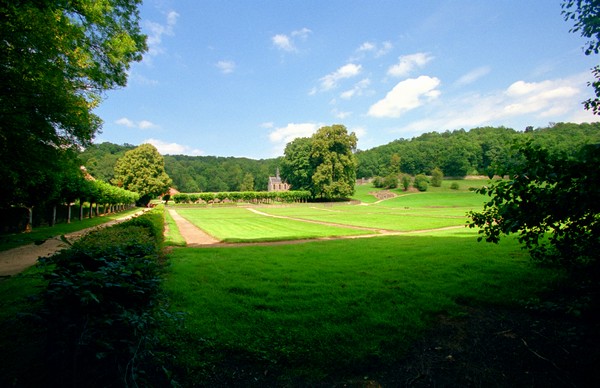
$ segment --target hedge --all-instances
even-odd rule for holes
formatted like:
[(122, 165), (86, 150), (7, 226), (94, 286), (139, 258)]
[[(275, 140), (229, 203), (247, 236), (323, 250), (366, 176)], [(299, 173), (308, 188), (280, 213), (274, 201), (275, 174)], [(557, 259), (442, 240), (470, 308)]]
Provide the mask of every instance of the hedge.
[(69, 248), (41, 261), (45, 268), (45, 277), (48, 281), (48, 286), (42, 294), (44, 308), (43, 317), (47, 323), (48, 335), (48, 355), (51, 386), (88, 386), (137, 385), (143, 381), (141, 364), (157, 340), (153, 333), (158, 323), (158, 314), (165, 309), (161, 309), (161, 248), (164, 222), (162, 210), (153, 210), (141, 216), (115, 226), (91, 233), (76, 242)]

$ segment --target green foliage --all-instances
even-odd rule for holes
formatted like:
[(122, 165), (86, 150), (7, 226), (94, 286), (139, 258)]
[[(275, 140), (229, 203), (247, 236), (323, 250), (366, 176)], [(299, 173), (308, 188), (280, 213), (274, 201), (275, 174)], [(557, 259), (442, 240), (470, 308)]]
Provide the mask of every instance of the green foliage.
[(297, 138), (286, 145), (284, 153), (285, 156), (281, 163), (281, 175), (291, 186), (294, 190), (311, 190), (312, 186), (312, 176), (314, 172), (314, 166), (311, 162), (311, 156), (312, 142), (311, 138)]
[(132, 150), (126, 152), (122, 158), (118, 160), (115, 166), (115, 177), (113, 182), (118, 186), (137, 193), (140, 195), (140, 201), (142, 205), (147, 204), (152, 198), (166, 193), (171, 185), (172, 181), (166, 173), (164, 167), (164, 159), (158, 152), (155, 147), (150, 144), (143, 144)]
[(411, 184), (411, 177), (407, 174), (403, 174), (401, 180), (402, 187), (404, 191), (407, 191), (409, 188)]
[(441, 187), (443, 178), (443, 174), (442, 170), (436, 167), (432, 172), (431, 185), (434, 187)]
[(32, 204), (38, 202), (39, 197), (52, 195), (57, 189), (54, 183), (67, 150), (88, 145), (101, 126), (101, 119), (92, 112), (99, 105), (103, 91), (125, 86), (130, 63), (141, 60), (146, 47), (145, 36), (140, 32), (138, 7), (141, 0), (104, 0), (101, 5), (92, 0), (70, 1), (49, 0), (12, 2), (3, 0), (0, 4), (2, 44), (0, 48), (0, 62), (2, 85), (0, 93), (0, 162), (5, 170), (0, 176), (0, 203), (13, 204), (16, 198)]
[(163, 223), (162, 211), (153, 211), (148, 214), (131, 220), (114, 227), (92, 233), (74, 243), (71, 248), (42, 260), (46, 267), (47, 288), (42, 295), (44, 303), (44, 317), (48, 330), (48, 352), (47, 359), (51, 365), (53, 385), (70, 385), (105, 386), (123, 382), (127, 384), (140, 382), (140, 362), (150, 355), (150, 350), (157, 340), (151, 333), (156, 327), (160, 296), (161, 268), (159, 262)]
[(311, 193), (307, 191), (293, 190), (280, 192), (268, 192), (264, 191), (254, 192), (230, 192), (208, 193), (194, 193), (190, 194), (184, 193), (178, 193), (173, 196), (173, 200), (178, 204), (183, 203), (210, 203), (227, 201), (236, 202), (259, 203), (270, 203), (274, 201), (287, 203), (298, 202), (304, 202), (311, 198)]
[(414, 179), (413, 186), (419, 190), (420, 191), (427, 191), (429, 182), (429, 179), (423, 174), (418, 174)]
[(598, 266), (598, 250), (600, 246), (600, 174), (598, 168), (600, 164), (600, 146), (596, 145), (583, 147), (577, 154), (567, 155), (552, 155), (545, 149), (528, 142), (514, 147), (522, 156), (519, 163), (514, 166), (509, 180), (500, 180), (475, 191), (490, 197), (489, 202), (485, 203), (483, 211), (468, 213), (472, 220), (468, 226), (480, 228), (481, 239), (491, 242), (497, 243), (502, 235), (515, 233), (519, 235), (519, 240), (530, 252), (534, 259), (546, 263), (557, 264), (572, 269), (594, 266)]
[(451, 182), (450, 189), (454, 190), (458, 190), (460, 187), (458, 183), (457, 182), (453, 182), (452, 184)]
[[(570, 32), (580, 33), (584, 37), (590, 39), (586, 44), (585, 51), (585, 55), (598, 54), (600, 51), (600, 25), (597, 20), (600, 16), (600, 2), (597, 0), (565, 0), (561, 5), (563, 9), (562, 13), (566, 21), (574, 21), (574, 25)], [(584, 102), (585, 109), (590, 110), (595, 114), (600, 114), (600, 66), (595, 66), (591, 71), (596, 80), (588, 84), (593, 87), (596, 98), (590, 98)]]

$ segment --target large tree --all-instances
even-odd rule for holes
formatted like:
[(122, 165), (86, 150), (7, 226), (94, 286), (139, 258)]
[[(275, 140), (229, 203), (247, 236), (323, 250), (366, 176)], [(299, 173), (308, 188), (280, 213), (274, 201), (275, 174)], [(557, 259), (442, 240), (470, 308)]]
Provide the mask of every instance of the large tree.
[(112, 182), (122, 188), (138, 193), (140, 196), (139, 203), (145, 205), (154, 197), (161, 195), (167, 192), (172, 182), (165, 171), (164, 160), (155, 147), (150, 144), (142, 144), (136, 148), (125, 153), (123, 157), (116, 162), (115, 169), (115, 177)]
[(310, 158), (312, 143), (311, 138), (302, 137), (295, 139), (286, 145), (284, 153), (285, 156), (281, 163), (281, 174), (284, 178), (291, 186), (293, 190), (305, 190), (310, 191), (312, 187), (312, 179), (313, 169)]
[(101, 119), (91, 112), (99, 104), (103, 90), (126, 86), (127, 72), (132, 61), (139, 61), (146, 48), (145, 36), (140, 32), (138, 7), (142, 0), (85, 0), (73, 1), (51, 0), (0, 0), (0, 161), (4, 172), (0, 176), (0, 200), (4, 204), (16, 203), (14, 198), (34, 190), (45, 190), (46, 175), (52, 175), (49, 171), (56, 168), (47, 162), (59, 158), (64, 149), (88, 145), (101, 125)]
[(357, 139), (355, 133), (348, 133), (344, 125), (333, 125), (320, 128), (312, 137), (311, 163), (314, 167), (314, 172), (312, 177), (313, 185), (313, 194), (327, 199), (349, 197), (354, 193), (357, 163), (354, 153), (356, 151)]

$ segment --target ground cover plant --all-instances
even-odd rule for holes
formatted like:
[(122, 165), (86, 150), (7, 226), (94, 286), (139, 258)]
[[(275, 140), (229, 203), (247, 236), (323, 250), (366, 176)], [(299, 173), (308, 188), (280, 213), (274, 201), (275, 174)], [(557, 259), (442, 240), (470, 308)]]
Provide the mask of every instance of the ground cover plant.
[(187, 314), (183, 331), (171, 334), (181, 350), (172, 367), (185, 384), (249, 384), (289, 385), (332, 384), (348, 377), (377, 379), (380, 372), (399, 360), (409, 347), (432, 323), (437, 314), (461, 315), (464, 305), (475, 306), (485, 304), (512, 305), (552, 285), (558, 277), (557, 272), (534, 267), (515, 241), (505, 241), (499, 247), (476, 243), (473, 232), (462, 230), (458, 236), (381, 237), (358, 240), (342, 240), (267, 247), (262, 246), (222, 249), (174, 249), (171, 254), (172, 270), (165, 285), (176, 310)]
[(225, 242), (250, 242), (292, 240), (341, 236), (348, 236), (375, 233), (371, 231), (359, 230), (342, 226), (321, 225), (286, 219), (270, 217), (253, 212), (246, 208), (240, 207), (212, 207), (208, 208), (178, 208), (177, 212), (182, 216), (211, 235)]

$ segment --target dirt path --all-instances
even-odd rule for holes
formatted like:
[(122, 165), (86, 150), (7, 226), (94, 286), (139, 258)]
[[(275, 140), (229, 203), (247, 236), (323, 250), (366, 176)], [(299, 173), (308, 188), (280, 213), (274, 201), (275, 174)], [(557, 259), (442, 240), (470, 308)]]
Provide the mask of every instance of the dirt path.
[(169, 213), (176, 223), (180, 233), (186, 242), (186, 246), (199, 246), (212, 245), (220, 243), (220, 241), (209, 235), (181, 216), (173, 209), (168, 209)]
[[(61, 239), (61, 235), (46, 240), (41, 244), (31, 244), (22, 246), (5, 251), (0, 251), (0, 278), (14, 275), (19, 273), (36, 263), (38, 258), (49, 256), (67, 247), (67, 243)], [(124, 221), (141, 214), (148, 209), (144, 209), (132, 215), (116, 219), (97, 226), (85, 229), (65, 235), (64, 237), (70, 244), (89, 232), (101, 228), (113, 225)]]

